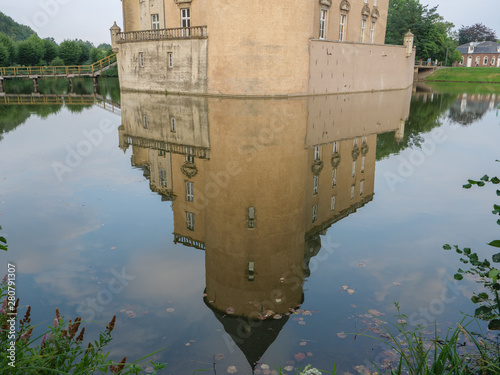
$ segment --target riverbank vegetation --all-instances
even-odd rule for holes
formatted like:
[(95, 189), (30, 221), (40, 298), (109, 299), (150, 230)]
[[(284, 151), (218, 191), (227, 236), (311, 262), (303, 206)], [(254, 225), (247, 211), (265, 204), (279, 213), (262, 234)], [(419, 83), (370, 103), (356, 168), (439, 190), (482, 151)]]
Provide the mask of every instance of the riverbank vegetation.
[(500, 83), (500, 69), (492, 67), (458, 67), (454, 68), (450, 68), (435, 70), (437, 71), (425, 79), (428, 81), (455, 82), (482, 83), (493, 83), (497, 84)]

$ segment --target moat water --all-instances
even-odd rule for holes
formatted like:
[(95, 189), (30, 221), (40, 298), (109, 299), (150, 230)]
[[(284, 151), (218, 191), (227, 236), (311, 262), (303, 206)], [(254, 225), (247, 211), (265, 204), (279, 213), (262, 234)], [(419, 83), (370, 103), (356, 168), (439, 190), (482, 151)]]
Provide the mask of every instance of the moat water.
[(476, 308), (469, 299), (480, 287), (472, 280), (455, 281), (453, 275), (461, 265), (458, 255), (442, 250), (445, 243), (470, 247), (486, 258), (493, 254), (486, 244), (497, 238), (498, 227), (490, 209), (498, 200), (493, 186), (466, 190), (461, 187), (468, 179), (499, 175), (500, 99), (476, 86), (450, 90), (445, 86), (431, 92), (424, 90), (279, 100), (253, 100), (176, 97), (154, 94), (120, 93), (117, 80), (103, 80), (96, 95), (91, 81), (78, 81), (71, 96), (65, 81), (41, 81), (40, 94), (33, 94), (29, 81), (6, 83), (7, 94), (0, 97), (0, 222), (10, 250), (0, 255), (0, 274), (7, 274), (7, 262), (16, 264), (17, 294), (23, 306), (32, 306), (32, 320), (40, 335), (52, 322), (56, 306), (68, 320), (80, 315), (86, 322), (85, 343), (96, 338), (114, 314), (118, 317), (109, 350), (116, 361), (127, 355), (128, 363), (161, 349), (152, 359), (168, 364), (159, 374), (190, 374), (199, 369), (209, 373), (274, 374), (280, 368), (289, 374), (309, 364), (319, 369), (357, 374), (372, 370), (372, 361), (382, 366), (395, 356), (383, 342), (384, 325), (396, 324), (394, 301), (400, 304), (409, 326), (425, 325), (431, 338), (435, 323), (441, 334)]

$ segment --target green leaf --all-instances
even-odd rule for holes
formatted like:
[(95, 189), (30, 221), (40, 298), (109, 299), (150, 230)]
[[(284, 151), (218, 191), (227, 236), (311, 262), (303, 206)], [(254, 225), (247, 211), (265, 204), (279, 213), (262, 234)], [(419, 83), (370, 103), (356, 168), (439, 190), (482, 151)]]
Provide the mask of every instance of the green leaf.
[(493, 177), (491, 180), (492, 183), (494, 184), (498, 184), (500, 183), (500, 179), (497, 177)]
[(464, 248), (463, 250), (466, 255), (470, 255), (471, 253), (471, 249), (469, 248)]
[(449, 244), (445, 244), (443, 247), (444, 250), (451, 250), (451, 246)]
[(464, 277), (460, 274), (458, 273), (454, 275), (454, 279), (457, 280), (462, 280), (463, 278)]
[(497, 224), (500, 225), (500, 218), (498, 221), (497, 219)]
[(489, 299), (489, 295), (487, 293), (483, 292), (479, 294), (478, 297), (483, 300), (485, 300)]
[(471, 189), (472, 185), (470, 183), (468, 184), (463, 185), (463, 188), (466, 189)]
[(478, 181), (477, 184), (480, 188), (481, 187), (485, 186), (485, 182), (483, 181)]
[(494, 319), (489, 322), (488, 327), (489, 330), (500, 330), (500, 319)]
[(487, 175), (485, 175), (479, 180), (484, 181), (489, 181), (489, 176)]
[(500, 263), (500, 253), (496, 253), (498, 254), (494, 254), (492, 257), (492, 261), (495, 263)]
[(477, 308), (474, 315), (476, 318), (483, 319), (487, 320), (491, 318), (492, 314), (492, 308), (491, 308), (487, 306), (482, 306), (478, 308)]
[(497, 196), (500, 196), (500, 190), (497, 190), (496, 192)]
[(500, 240), (495, 240), (491, 242), (488, 245), (495, 247), (500, 247)]
[(497, 279), (500, 272), (500, 270), (496, 269), (491, 269), (488, 275), (493, 281), (495, 284), (497, 281)]
[(6, 239), (4, 237), (0, 237), (0, 242), (3, 242), (5, 245), (7, 243)]

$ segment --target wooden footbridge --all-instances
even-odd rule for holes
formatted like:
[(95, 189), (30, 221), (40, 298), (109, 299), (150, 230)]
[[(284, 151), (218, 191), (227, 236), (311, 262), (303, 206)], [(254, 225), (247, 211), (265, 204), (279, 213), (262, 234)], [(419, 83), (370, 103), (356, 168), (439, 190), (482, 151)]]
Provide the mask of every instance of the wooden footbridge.
[(120, 103), (114, 102), (102, 95), (97, 94), (89, 95), (67, 94), (46, 94), (46, 95), (34, 93), (34, 94), (4, 94), (0, 94), (0, 105), (63, 105), (82, 106), (95, 105), (107, 111), (120, 115), (121, 113), (121, 108)]
[(94, 81), (94, 85), (97, 85), (99, 76), (105, 71), (113, 66), (117, 65), (117, 57), (115, 53), (90, 65), (70, 66), (33, 66), (11, 67), (0, 67), (0, 92), (4, 92), (4, 79), (21, 78), (33, 79), (35, 90), (36, 93), (38, 90), (38, 80), (41, 78), (68, 78), (70, 82), (70, 87), (72, 87), (72, 78), (77, 77), (91, 77)]

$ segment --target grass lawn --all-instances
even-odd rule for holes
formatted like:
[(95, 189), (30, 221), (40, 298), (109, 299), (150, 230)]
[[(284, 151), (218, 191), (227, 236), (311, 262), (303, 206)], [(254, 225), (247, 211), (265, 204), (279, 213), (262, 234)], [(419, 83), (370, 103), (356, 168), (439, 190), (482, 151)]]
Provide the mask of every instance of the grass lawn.
[(500, 68), (490, 67), (457, 67), (453, 68), (448, 68), (440, 69), (425, 79), (429, 81), (464, 82), (487, 83), (500, 83)]

